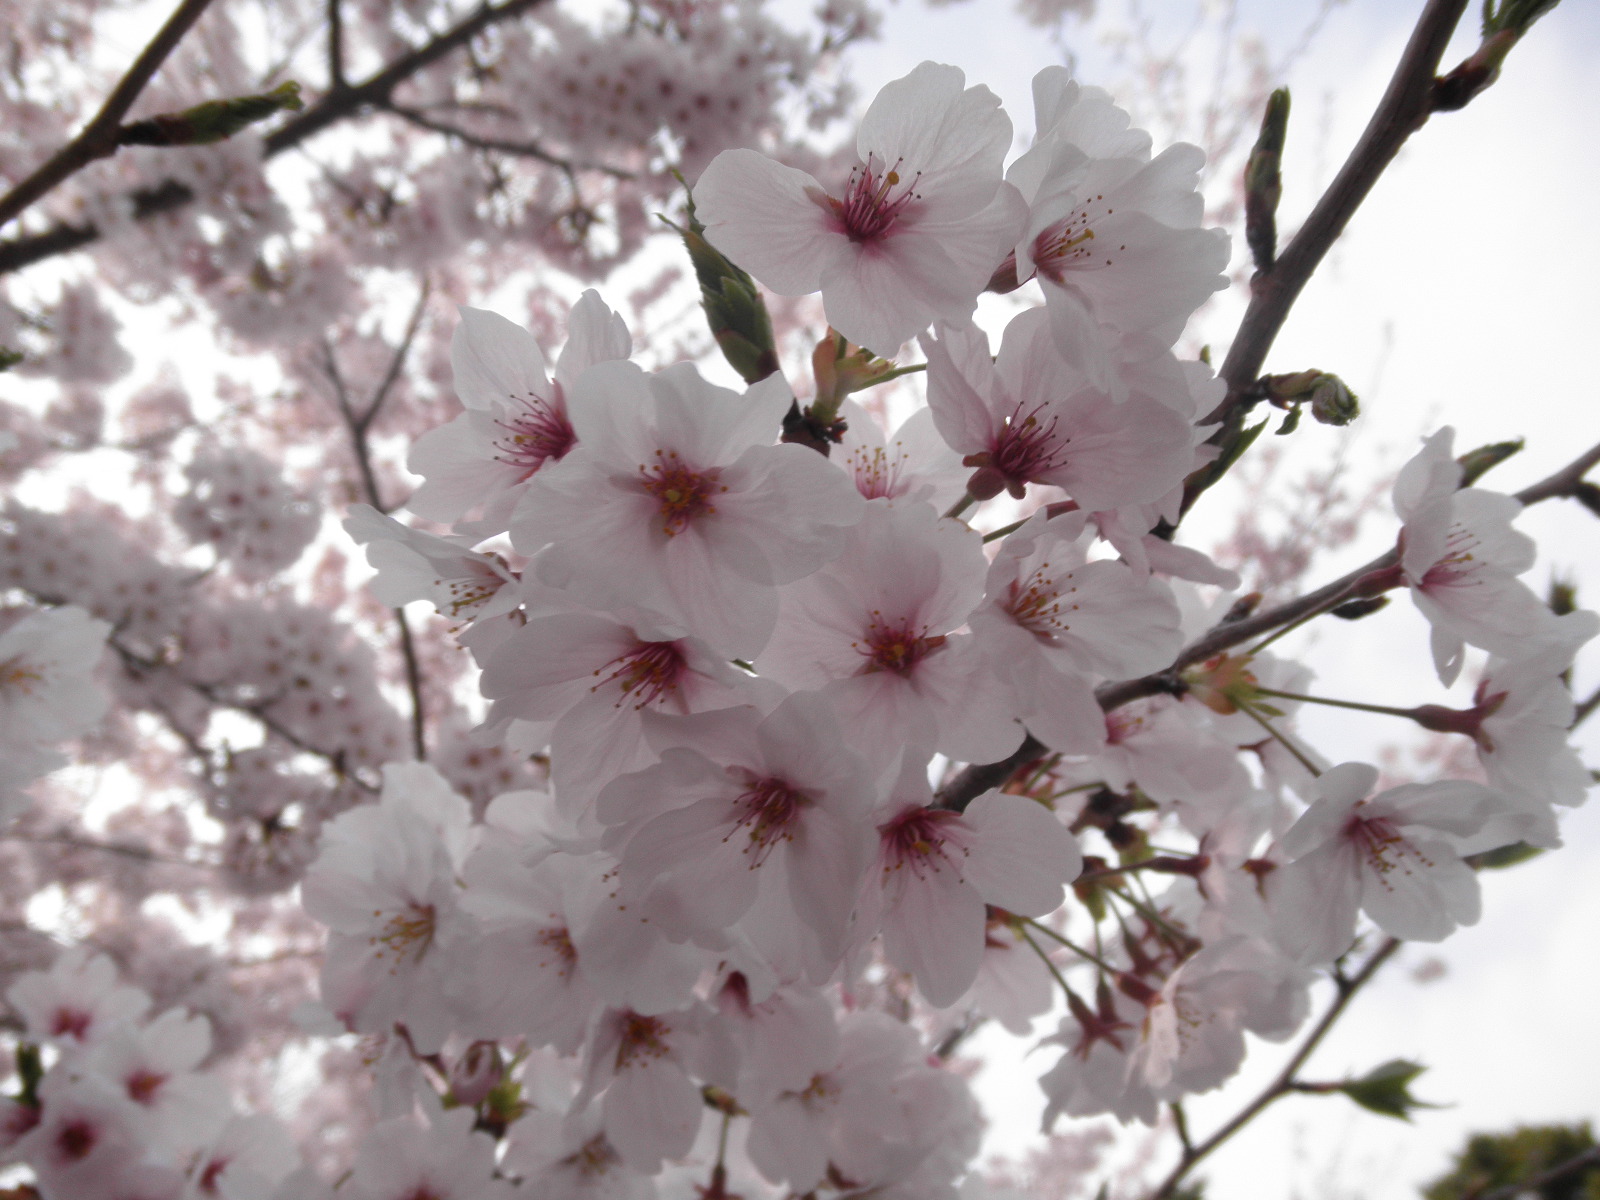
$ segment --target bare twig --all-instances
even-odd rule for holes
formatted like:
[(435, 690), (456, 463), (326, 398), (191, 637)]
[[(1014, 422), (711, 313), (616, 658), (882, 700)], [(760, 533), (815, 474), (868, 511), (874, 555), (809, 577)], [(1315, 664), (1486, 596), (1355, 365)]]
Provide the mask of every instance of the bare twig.
[(1162, 1200), (1173, 1195), (1178, 1186), (1191, 1169), (1278, 1099), (1294, 1092), (1295, 1076), (1343, 1013), (1351, 1000), (1401, 946), (1399, 939), (1387, 938), (1354, 976), (1348, 978), (1336, 977), (1334, 981), (1338, 990), (1333, 1004), (1312, 1029), (1274, 1080), (1235, 1116), (1210, 1137), (1202, 1142), (1184, 1147), (1178, 1164), (1156, 1190), (1150, 1194), (1149, 1200)]
[(1568, 729), (1575, 729), (1600, 707), (1600, 687), (1597, 687), (1587, 698), (1575, 706), (1574, 717)]
[[(371, 426), (401, 375), (424, 316), (431, 289), (429, 282), (425, 280), (403, 335), (378, 386), (362, 411), (357, 412), (338, 366), (331, 342), (323, 341), (324, 368), (333, 388), (337, 404), (351, 439), (352, 449), (369, 503), (380, 512), (390, 511), (383, 503), (373, 467), (368, 436)], [(411, 719), (413, 750), (418, 762), (427, 759), (426, 712), (420, 661), (412, 631), (403, 608), (394, 608), (393, 613), (397, 625), (408, 690), (412, 708)]]
[(0, 227), (4, 226), (73, 174), (95, 160), (111, 155), (117, 148), (120, 122), (164, 61), (206, 9), (212, 0), (182, 0), (165, 24), (143, 50), (94, 117), (73, 140), (54, 154), (49, 160), (0, 199)]
[[(471, 15), (418, 48), (404, 54), (360, 84), (331, 88), (321, 99), (265, 138), (264, 154), (268, 159), (302, 144), (306, 140), (342, 120), (387, 102), (399, 85), (497, 23), (531, 10), (547, 0), (505, 0), (497, 5), (484, 3)], [(15, 271), (52, 256), (83, 248), (101, 238), (101, 230), (93, 224), (62, 223), (38, 234), (0, 242), (0, 275)], [(186, 185), (170, 179), (153, 187), (138, 189), (129, 196), (135, 220), (142, 220), (179, 209), (195, 199), (195, 193)]]
[(415, 126), (456, 140), (472, 148), (530, 158), (555, 166), (570, 174), (579, 171), (595, 171), (618, 179), (629, 180), (637, 178), (638, 173), (601, 164), (577, 162), (549, 151), (537, 142), (499, 138), (474, 132), (432, 117), (421, 110), (393, 103), (379, 105), (384, 110)]
[[(1331, 610), (1356, 592), (1365, 580), (1392, 570), (1399, 562), (1398, 548), (1392, 549), (1330, 583), (1293, 600), (1237, 620), (1223, 622), (1184, 649), (1166, 670), (1132, 680), (1103, 684), (1095, 692), (1102, 709), (1109, 711), (1143, 697), (1181, 692), (1180, 670), (1260, 636)], [(1013, 754), (1000, 762), (967, 766), (939, 789), (938, 805), (959, 810), (987, 790), (1004, 785), (1019, 769), (1048, 752), (1047, 748), (1030, 734)], [(1585, 484), (1584, 475), (1600, 463), (1600, 445), (1594, 446), (1543, 481), (1513, 494), (1524, 506), (1578, 495)], [(1600, 702), (1600, 698), (1590, 697), (1580, 708), (1580, 721)]]
[(342, 91), (348, 87), (344, 66), (344, 32), (341, 0), (328, 0), (327, 6), (328, 18), (327, 59), (330, 94)]

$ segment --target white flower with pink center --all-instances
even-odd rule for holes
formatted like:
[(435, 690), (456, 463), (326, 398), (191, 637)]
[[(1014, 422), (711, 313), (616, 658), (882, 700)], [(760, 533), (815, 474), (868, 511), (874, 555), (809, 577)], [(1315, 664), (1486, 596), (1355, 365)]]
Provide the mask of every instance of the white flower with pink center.
[(1031, 799), (992, 791), (977, 798), (962, 813), (930, 807), (931, 792), (921, 771), (909, 765), (902, 773), (879, 826), (878, 871), (868, 879), (857, 914), (861, 934), (881, 930), (886, 959), (914, 976), (927, 1002), (939, 1008), (953, 1003), (974, 984), (985, 948), (986, 904), (1026, 918), (1044, 916), (1061, 905), (1064, 887), (1081, 872), (1083, 859), (1075, 838), (1052, 812)]
[(1084, 510), (1095, 512), (1156, 501), (1181, 482), (1193, 464), (1191, 423), (1171, 407), (1149, 396), (1133, 394), (1117, 402), (1061, 356), (1050, 333), (1047, 311), (1033, 308), (1014, 318), (1005, 331), (999, 356), (991, 360), (987, 336), (972, 325), (940, 325), (937, 339), (923, 334), (921, 344), (928, 357), (928, 403), (941, 436), (975, 471), (967, 484), (969, 493), (981, 501), (1005, 491), (1020, 499), (1028, 482), (1062, 487)]
[(648, 1015), (629, 1009), (609, 1009), (600, 1016), (589, 1040), (584, 1083), (572, 1107), (582, 1108), (604, 1089), (600, 1104), (605, 1138), (629, 1167), (652, 1174), (664, 1160), (683, 1157), (692, 1147), (705, 1109), (700, 1090), (689, 1074), (689, 1064), (698, 1052), (704, 1012), (697, 1006), (677, 1012)]
[(469, 806), (432, 767), (416, 763), (385, 765), (380, 801), (348, 811), (325, 827), (319, 853), (300, 886), (306, 912), (331, 930), (322, 975), (323, 1000), (352, 1031), (387, 1033), (397, 1021), (406, 1025), (417, 1048), (424, 1053), (436, 1052), (451, 1027), (450, 982), (456, 969), (453, 947), (471, 942), (470, 920), (460, 910), (458, 875), (475, 838)]
[(959, 459), (939, 437), (930, 410), (920, 408), (904, 421), (891, 436), (886, 436), (873, 416), (864, 408), (847, 398), (840, 409), (847, 422), (847, 430), (830, 457), (854, 478), (857, 489), (867, 500), (880, 499), (891, 502), (900, 500), (925, 502), (942, 511), (960, 498), (965, 474)]
[(758, 665), (764, 674), (793, 690), (821, 690), (834, 709), (851, 745), (884, 774), (905, 754), (942, 752), (962, 761), (996, 761), (1020, 744), (1024, 731), (1006, 709), (1007, 695), (967, 637), (954, 634), (980, 600), (984, 563), (980, 536), (959, 522), (939, 519), (927, 506), (872, 504), (837, 559), (783, 593), (783, 621)]
[(781, 888), (792, 917), (808, 929), (813, 970), (825, 978), (841, 953), (853, 899), (872, 851), (871, 809), (875, 800), (862, 759), (846, 747), (843, 732), (825, 700), (810, 693), (789, 696), (767, 716), (748, 706), (660, 726), (662, 759), (656, 766), (615, 780), (598, 799), (597, 816), (613, 829), (603, 845), (619, 854), (619, 896), (652, 913), (652, 920), (672, 938), (716, 938), (750, 910), (761, 888)]
[(838, 552), (843, 531), (857, 522), (864, 503), (846, 475), (821, 455), (797, 445), (773, 445), (792, 399), (785, 383), (775, 376), (741, 394), (706, 383), (692, 366), (684, 363), (651, 376), (627, 362), (592, 367), (575, 385), (573, 415), (582, 446), (533, 482), (511, 521), (514, 543), (524, 554), (543, 550), (534, 568), (542, 582), (567, 590), (580, 603), (605, 610), (638, 607), (655, 613), (679, 632), (701, 638), (729, 657), (754, 658), (769, 637), (778, 616), (774, 586), (805, 577)]
[(1549, 636), (1552, 614), (1533, 591), (1515, 577), (1533, 566), (1535, 550), (1532, 540), (1510, 527), (1522, 507), (1515, 498), (1474, 488), (1460, 489), (1461, 468), (1452, 454), (1453, 429), (1445, 427), (1425, 440), (1423, 450), (1402, 468), (1394, 487), (1393, 504), (1402, 521), (1400, 573), (1416, 604), (1432, 625), (1432, 650), (1439, 677), (1446, 685), (1454, 682), (1463, 664), (1464, 646), (1469, 643), (1507, 658), (1519, 656), (1531, 641)]
[(516, 1193), (510, 1184), (495, 1177), (495, 1142), (488, 1134), (472, 1129), (476, 1114), (469, 1107), (438, 1113), (428, 1126), (407, 1115), (383, 1121), (367, 1134), (337, 1195), (355, 1200), (512, 1200)]
[(1346, 951), (1354, 935), (1357, 912), (1362, 910), (1386, 933), (1406, 940), (1435, 942), (1478, 919), (1480, 904), (1478, 880), (1455, 847), (1478, 833), (1499, 807), (1499, 797), (1484, 785), (1463, 781), (1402, 785), (1371, 796), (1379, 774), (1374, 766), (1351, 762), (1327, 769), (1316, 782), (1318, 798), (1280, 840), (1281, 849), (1293, 860), (1268, 876), (1268, 898), (1284, 949), (1305, 964), (1326, 963)]
[(975, 640), (1016, 694), (1013, 710), (1032, 733), (1051, 748), (1070, 753), (1094, 753), (1105, 744), (1106, 722), (1092, 690), (1095, 681), (1132, 678), (1170, 665), (1182, 644), (1179, 609), (1170, 589), (1164, 582), (1137, 573), (1119, 561), (1088, 562), (1084, 514), (1073, 513), (1047, 520), (1041, 512), (1005, 540), (991, 564), (986, 584), (987, 598), (970, 619)]
[(1204, 207), (1197, 180), (1205, 155), (1195, 146), (1178, 143), (1151, 160), (1149, 135), (1129, 128), (1129, 117), (1098, 89), (1079, 87), (1065, 67), (1050, 67), (1035, 76), (1033, 83), (1037, 128), (1034, 146), (1011, 165), (1006, 175), (1030, 204), (1029, 223), (1016, 251), (1016, 274), (1021, 281), (1035, 275), (1042, 285), (1054, 335), (1064, 354), (1104, 384), (1112, 363), (1101, 327), (1144, 335), (1161, 348), (1173, 345), (1191, 313), (1225, 284), (1230, 245), (1223, 229), (1199, 229)]
[(521, 598), (512, 573), (500, 557), (471, 550), (477, 540), (470, 537), (441, 537), (410, 528), (366, 504), (351, 505), (343, 527), (354, 541), (365, 546), (369, 564), (380, 573), (367, 586), (382, 603), (398, 608), (413, 600), (427, 599), (443, 616), (462, 625), (506, 614), (517, 607)]
[(150, 1004), (150, 996), (139, 989), (119, 983), (115, 966), (105, 954), (91, 956), (87, 949), (78, 947), (62, 952), (47, 971), (30, 972), (21, 976), (6, 992), (6, 998), (24, 1022), (29, 1039), (67, 1049), (93, 1045), (113, 1031), (142, 1016)]
[(406, 505), (420, 516), (447, 523), (482, 505), (485, 511), (477, 530), (483, 536), (502, 531), (515, 502), (534, 474), (568, 454), (579, 437), (568, 409), (568, 395), (576, 378), (594, 363), (628, 358), (632, 339), (624, 322), (591, 290), (584, 293), (569, 316), (569, 337), (551, 379), (539, 344), (528, 331), (495, 313), (464, 307), (451, 347), (455, 386), (465, 411), (447, 424), (424, 435), (412, 449), (407, 466), (426, 480)]
[(493, 703), (484, 732), (494, 736), (518, 719), (548, 730), (554, 789), (561, 811), (573, 820), (613, 777), (651, 765), (657, 757), (645, 741), (642, 718), (646, 712), (685, 714), (747, 703), (758, 683), (729, 665), (698, 638), (671, 637), (659, 630), (594, 613), (568, 612), (533, 617), (519, 630), (494, 642), (483, 655), (482, 692)]
[(924, 62), (908, 75), (885, 86), (864, 115), (857, 137), (858, 160), (840, 188), (830, 191), (809, 175), (744, 148), (719, 154), (695, 184), (694, 196), (707, 240), (772, 291), (793, 297), (821, 290), (828, 322), (851, 342), (887, 356), (935, 319), (966, 320), (997, 266), (1020, 235), (1027, 211), (1015, 189), (1001, 180), (1002, 162), (1011, 142), (1012, 124), (989, 89), (965, 86), (964, 74), (956, 67)]

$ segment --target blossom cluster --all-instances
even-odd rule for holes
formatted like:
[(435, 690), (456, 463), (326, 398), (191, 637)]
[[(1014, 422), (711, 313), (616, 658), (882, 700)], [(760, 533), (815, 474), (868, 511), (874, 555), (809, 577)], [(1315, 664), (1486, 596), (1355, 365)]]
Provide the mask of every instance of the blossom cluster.
[(218, 1197), (222, 1200), (267, 1200), (298, 1163), (288, 1132), (274, 1117), (234, 1113), (226, 1081), (202, 1068), (211, 1050), (211, 1029), (205, 1018), (172, 1008), (150, 1018), (151, 996), (119, 981), (111, 960), (79, 948), (62, 953), (49, 970), (25, 974), (7, 990), (6, 998), (23, 1027), (31, 1053), (20, 1058), (22, 1091), (17, 1097), (0, 1098), (0, 1152), (6, 1161), (31, 1166), (43, 1196), (175, 1200), (179, 1197)]
[[(796, 1194), (951, 1197), (976, 1137), (976, 1114), (955, 1077), (920, 1061), (914, 1035), (859, 1010), (875, 989), (913, 987), (928, 1011), (992, 1016), (1019, 1033), (1063, 1003), (1045, 1119), (1101, 1113), (1154, 1122), (1160, 1104), (1220, 1085), (1243, 1060), (1245, 1032), (1283, 1039), (1303, 1022), (1314, 973), (1348, 951), (1369, 920), (1392, 937), (1437, 941), (1478, 915), (1471, 854), (1517, 842), (1555, 845), (1554, 806), (1581, 802), (1587, 781), (1564, 739), (1572, 711), (1560, 676), (1599, 623), (1588, 612), (1554, 616), (1517, 577), (1533, 562), (1510, 498), (1467, 487), (1443, 430), (1399, 476), (1400, 552), (1352, 593), (1369, 598), (1404, 587), (1430, 622), (1440, 679), (1453, 682), (1468, 644), (1493, 655), (1471, 710), (1424, 706), (1413, 720), (1474, 739), (1484, 777), (1382, 788), (1374, 766), (1326, 763), (1293, 729), (1310, 671), (1261, 648), (1166, 671), (1226, 610), (1232, 573), (1162, 535), (1180, 519), (1184, 479), (1210, 459), (1205, 420), (1224, 390), (1207, 367), (1173, 351), (1187, 318), (1222, 281), (1227, 239), (1200, 226), (1199, 153), (1180, 145), (1159, 154), (1108, 97), (1051, 68), (1036, 78), (1034, 145), (1003, 171), (1012, 128), (991, 92), (927, 62), (880, 94), (861, 123), (855, 167), (829, 185), (746, 149), (724, 152), (694, 185), (697, 227), (714, 250), (778, 294), (820, 293), (832, 328), (818, 351), (812, 440), (779, 437), (799, 405), (782, 375), (757, 373), (743, 393), (712, 384), (688, 363), (644, 372), (623, 321), (592, 291), (577, 303), (553, 369), (534, 336), (496, 314), (464, 309), (452, 354), (462, 414), (415, 445), (415, 513), (456, 528), (444, 538), (359, 508), (346, 524), (368, 547), (386, 603), (428, 599), (460, 626), (490, 704), (478, 738), (550, 761), (549, 790), (500, 794), (482, 819), (426, 765), (386, 767), (381, 800), (333, 821), (303, 886), (307, 911), (331, 929), (323, 999), (342, 1027), (403, 1044), (402, 1062), (500, 1062), (500, 1043), (573, 1057), (563, 1090), (540, 1068), (475, 1092), (481, 1120), (510, 1127), (502, 1174), (545, 1194), (635, 1195), (714, 1159)], [(869, 385), (911, 337), (927, 355), (926, 407), (891, 434), (842, 397), (841, 378)], [(1029, 738), (1042, 749), (1007, 788), (948, 803), (932, 785), (959, 765), (1006, 761)], [(1036, 280), (1044, 300), (1010, 320), (996, 354), (972, 319), (979, 291), (1014, 291)], [(1097, 687), (1167, 672), (1164, 685), (1105, 712)], [(978, 531), (1003, 492), (1034, 511), (987, 536)], [(1158, 829), (1195, 849), (1152, 851)], [(726, 1133), (737, 1120), (744, 1157), (730, 1161)]]
[(105, 713), (110, 699), (92, 678), (111, 628), (107, 622), (95, 619), (81, 607), (69, 605), (5, 615), (12, 619), (0, 632), (0, 830), (27, 804), (23, 788), (66, 763), (56, 745), (91, 730)]

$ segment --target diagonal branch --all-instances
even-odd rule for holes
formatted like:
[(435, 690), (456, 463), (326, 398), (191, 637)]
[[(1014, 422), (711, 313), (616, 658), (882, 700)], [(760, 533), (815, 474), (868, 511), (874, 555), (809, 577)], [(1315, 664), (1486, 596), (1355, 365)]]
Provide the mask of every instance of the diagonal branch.
[[(1400, 553), (1396, 547), (1316, 590), (1295, 599), (1236, 620), (1225, 620), (1182, 650), (1168, 669), (1136, 679), (1106, 683), (1096, 689), (1097, 700), (1106, 712), (1147, 696), (1181, 693), (1180, 670), (1258, 637), (1333, 609), (1356, 592), (1364, 582), (1397, 568)], [(1000, 762), (969, 765), (950, 779), (938, 792), (938, 806), (960, 810), (986, 790), (1003, 786), (1020, 769), (1047, 752), (1047, 748), (1030, 734), (1013, 754)], [(1550, 499), (1580, 496), (1586, 484), (1583, 476), (1600, 463), (1600, 445), (1596, 445), (1544, 480), (1513, 494), (1525, 507)], [(1600, 701), (1600, 692), (1580, 706), (1578, 720), (1585, 718)]]
[[(494, 24), (527, 12), (548, 0), (505, 0), (496, 6), (486, 2), (461, 22), (393, 61), (360, 84), (339, 86), (335, 82), (321, 99), (265, 138), (265, 155), (268, 159), (295, 147), (338, 122), (388, 102), (399, 85), (467, 43)], [(0, 242), (0, 274), (16, 271), (47, 258), (80, 249), (100, 239), (102, 231), (93, 223), (77, 224), (62, 222), (40, 233)], [(129, 198), (135, 220), (143, 220), (179, 209), (195, 199), (195, 193), (185, 184), (170, 180), (131, 192)]]
[(380, 107), (416, 127), (446, 136), (473, 148), (533, 159), (561, 169), (569, 174), (582, 170), (596, 171), (617, 179), (630, 180), (637, 178), (637, 173), (601, 164), (579, 163), (549, 151), (537, 142), (499, 138), (470, 131), (432, 117), (420, 110), (387, 102)]
[(183, 0), (131, 66), (96, 115), (75, 138), (0, 200), (0, 227), (4, 226), (73, 174), (95, 160), (111, 155), (117, 149), (119, 124), (147, 84), (212, 0)]
[(1335, 974), (1337, 994), (1333, 1004), (1313, 1028), (1275, 1079), (1234, 1117), (1210, 1137), (1199, 1143), (1184, 1148), (1178, 1164), (1157, 1189), (1150, 1195), (1149, 1200), (1163, 1200), (1174, 1195), (1178, 1185), (1195, 1165), (1236, 1133), (1276, 1100), (1294, 1092), (1295, 1076), (1340, 1017), (1356, 994), (1371, 980), (1378, 970), (1403, 944), (1393, 937), (1386, 939), (1354, 976), (1347, 978)]

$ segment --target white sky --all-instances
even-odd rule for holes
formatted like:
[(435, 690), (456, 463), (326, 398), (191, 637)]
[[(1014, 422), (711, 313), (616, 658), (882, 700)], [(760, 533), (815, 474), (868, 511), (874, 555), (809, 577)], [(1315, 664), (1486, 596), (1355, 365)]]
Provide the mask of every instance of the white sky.
[[(1459, 448), (1526, 435), (1529, 449), (1484, 482), (1511, 491), (1543, 476), (1600, 439), (1600, 411), (1592, 367), (1600, 256), (1594, 197), (1600, 193), (1600, 108), (1590, 74), (1600, 48), (1600, 8), (1568, 0), (1514, 51), (1503, 78), (1464, 112), (1438, 116), (1411, 141), (1306, 292), (1268, 362), (1269, 371), (1318, 366), (1344, 375), (1368, 409), (1351, 452), (1369, 478), (1409, 457), (1420, 434), (1449, 421), (1457, 426)], [(1572, 813), (1562, 852), (1484, 880), (1485, 918), (1438, 948), (1412, 947), (1355, 1006), (1307, 1068), (1307, 1078), (1334, 1079), (1400, 1056), (1428, 1063), (1417, 1094), (1453, 1107), (1419, 1114), (1411, 1125), (1364, 1113), (1342, 1097), (1290, 1097), (1244, 1132), (1207, 1164), (1212, 1196), (1413, 1198), (1469, 1132), (1539, 1121), (1600, 1120), (1600, 1042), (1593, 1019), (1600, 906), (1600, 806)], [(1280, 227), (1290, 230), (1357, 136), (1385, 83), (1421, 3), (1361, 0), (1339, 7), (1287, 82), (1295, 92)], [(991, 0), (971, 0), (933, 11), (909, 2), (891, 10), (883, 38), (854, 60), (865, 98), (924, 58), (955, 63), (1001, 95), (1022, 137), (1031, 131), (1030, 76), (1061, 52)], [(1422, 621), (1405, 601), (1362, 623), (1306, 637), (1321, 694), (1404, 704), (1443, 699), (1428, 669)], [(1552, 565), (1580, 579), (1580, 599), (1600, 604), (1600, 523), (1572, 505), (1534, 509), (1521, 524), (1540, 541), (1541, 561), (1528, 579), (1542, 589)], [(992, 1070), (979, 1086), (999, 1123), (990, 1144), (1016, 1150), (1029, 1143), (1039, 1100), (1028, 1078)], [(1333, 759), (1366, 757), (1400, 733), (1393, 721), (1320, 711), (1302, 722), (1311, 740)], [(1191, 1129), (1202, 1138), (1230, 1115), (1283, 1063), (1285, 1050), (1259, 1044), (1243, 1075), (1223, 1091), (1190, 1103)], [(1314, 3), (1243, 3), (1241, 28), (1253, 23), (1279, 48), (1292, 41), (1314, 11)], [(1385, 511), (1369, 520), (1362, 543), (1314, 575), (1326, 579), (1383, 548), (1396, 526)], [(1073, 45), (1083, 81), (1115, 87), (1122, 74), (1088, 37)], [(1201, 544), (1224, 527), (1230, 504), (1220, 496), (1193, 521), (1188, 536)], [(1204, 335), (1224, 348), (1241, 299), (1210, 315)], [(1333, 449), (1331, 432), (1311, 425), (1296, 437), (1306, 461)], [(1477, 41), (1474, 3), (1446, 63), (1458, 62)], [(1578, 669), (1581, 692), (1600, 681), (1600, 652), (1591, 647)], [(1419, 985), (1410, 969), (1435, 956), (1447, 966), (1444, 980)], [(1590, 764), (1600, 765), (1600, 722), (1583, 731)], [(1193, 11), (1189, 3), (1152, 1), (1145, 6), (1164, 18)], [(1020, 1068), (1032, 1077), (1054, 1060), (1043, 1054)]]

